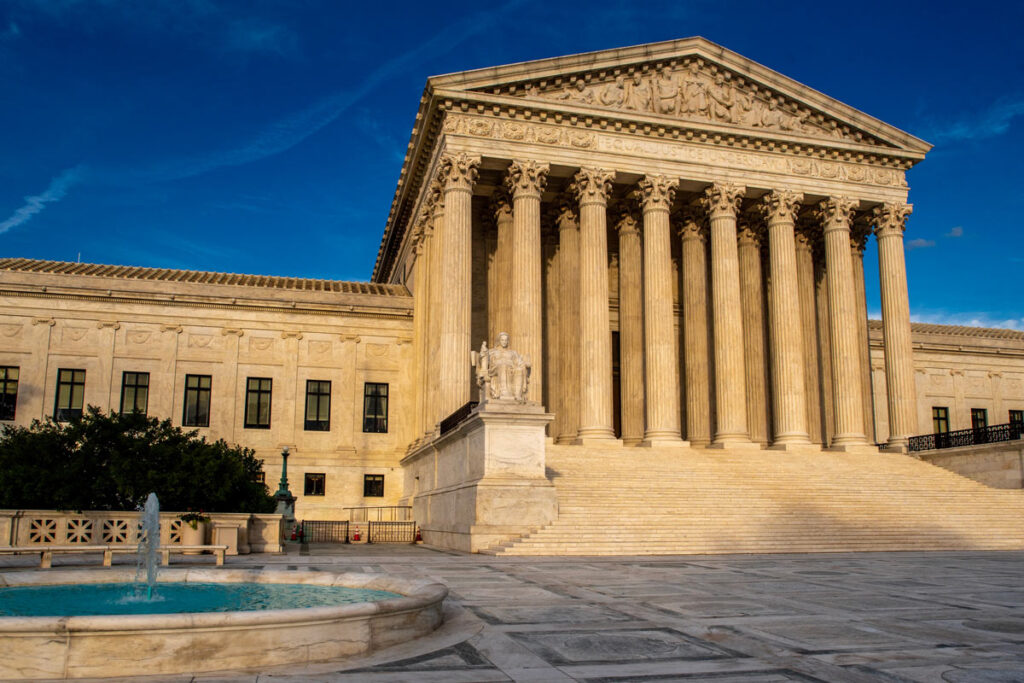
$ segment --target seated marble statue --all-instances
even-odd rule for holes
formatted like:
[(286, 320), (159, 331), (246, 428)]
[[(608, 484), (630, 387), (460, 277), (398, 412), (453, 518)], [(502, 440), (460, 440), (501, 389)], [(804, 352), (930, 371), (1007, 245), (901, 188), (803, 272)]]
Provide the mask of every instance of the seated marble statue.
[(486, 341), (482, 343), (476, 362), (476, 373), (477, 383), (481, 390), (481, 402), (494, 399), (525, 402), (531, 365), (529, 358), (509, 348), (509, 335), (503, 331), (498, 337), (497, 346), (492, 349), (488, 349)]

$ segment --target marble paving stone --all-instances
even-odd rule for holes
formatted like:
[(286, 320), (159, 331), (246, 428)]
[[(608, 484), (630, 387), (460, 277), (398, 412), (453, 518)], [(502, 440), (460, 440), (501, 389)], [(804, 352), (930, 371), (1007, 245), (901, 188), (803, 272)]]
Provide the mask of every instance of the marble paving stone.
[(598, 622), (616, 622), (632, 620), (630, 616), (606, 607), (586, 605), (558, 605), (554, 606), (493, 606), (474, 608), (473, 612), (489, 624), (574, 624)]
[(768, 624), (762, 622), (757, 628), (743, 627), (743, 632), (749, 634), (759, 633), (782, 644), (794, 648), (797, 652), (810, 653), (869, 648), (884, 649), (890, 648), (912, 647), (915, 642), (864, 624), (846, 621), (832, 621), (821, 619), (797, 619), (781, 620)]
[(700, 618), (713, 618), (807, 614), (807, 610), (802, 610), (789, 605), (774, 603), (764, 600), (758, 600), (751, 598), (698, 598), (700, 599), (662, 601), (657, 604), (660, 609), (675, 612), (681, 615)]
[(703, 660), (732, 655), (710, 643), (704, 643), (672, 629), (653, 628), (630, 630), (536, 632), (512, 632), (508, 634), (553, 664), (584, 663), (609, 663), (635, 660), (698, 659)]

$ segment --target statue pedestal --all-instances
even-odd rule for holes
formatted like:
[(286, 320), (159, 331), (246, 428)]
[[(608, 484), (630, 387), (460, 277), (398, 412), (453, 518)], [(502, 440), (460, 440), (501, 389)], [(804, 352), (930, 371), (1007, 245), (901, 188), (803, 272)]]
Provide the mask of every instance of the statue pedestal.
[(402, 460), (406, 492), (426, 544), (475, 553), (497, 543), (518, 537), (553, 521), (557, 516), (556, 491), (545, 475), (545, 425), (553, 419), (540, 404), (492, 400), (481, 405), (452, 431), (418, 447)]

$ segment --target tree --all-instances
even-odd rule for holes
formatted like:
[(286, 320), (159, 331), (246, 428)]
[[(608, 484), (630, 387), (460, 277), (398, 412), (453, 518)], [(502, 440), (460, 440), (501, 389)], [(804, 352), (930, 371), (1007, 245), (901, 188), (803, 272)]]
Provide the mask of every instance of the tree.
[(91, 405), (83, 416), (64, 423), (34, 420), (30, 427), (6, 426), (0, 434), (0, 509), (128, 510), (141, 508), (150, 492), (156, 493), (164, 510), (203, 510), (209, 512), (272, 512), (275, 505), (264, 484), (256, 480), (263, 467), (250, 448), (229, 445), (222, 440), (210, 443), (196, 431), (186, 432), (170, 423), (136, 413), (105, 413)]

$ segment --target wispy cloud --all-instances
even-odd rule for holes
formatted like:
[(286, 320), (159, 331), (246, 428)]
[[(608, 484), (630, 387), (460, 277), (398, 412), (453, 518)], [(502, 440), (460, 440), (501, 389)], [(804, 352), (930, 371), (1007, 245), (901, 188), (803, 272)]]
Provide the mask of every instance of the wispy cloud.
[(946, 237), (957, 238), (963, 236), (964, 230), (962, 226), (955, 226), (945, 235)]
[(12, 215), (0, 223), (0, 234), (5, 233), (11, 229), (23, 224), (45, 209), (48, 204), (55, 203), (63, 199), (70, 187), (82, 180), (84, 170), (82, 166), (77, 166), (65, 170), (52, 179), (48, 187), (41, 194), (24, 197), (24, 205), (14, 211)]
[(1006, 317), (986, 312), (958, 312), (936, 311), (925, 311), (923, 312), (912, 312), (910, 317), (912, 322), (949, 325), (979, 327), (1003, 329), (1024, 330), (1024, 317)]
[(284, 152), (299, 144), (339, 118), (364, 97), (392, 77), (403, 72), (410, 66), (456, 49), (459, 45), (499, 24), (505, 15), (523, 4), (526, 0), (512, 0), (499, 8), (467, 15), (413, 48), (382, 63), (360, 79), (359, 84), (351, 89), (333, 94), (294, 114), (269, 125), (251, 139), (236, 147), (188, 158), (173, 159), (138, 169), (93, 169), (90, 177), (102, 182), (117, 184), (128, 181), (155, 182), (174, 180), (200, 175), (219, 168), (243, 165)]
[(7, 27), (0, 31), (0, 41), (5, 41), (17, 39), (21, 34), (21, 30), (18, 24), (13, 21), (9, 21)]
[(934, 126), (930, 137), (935, 143), (978, 140), (997, 136), (1007, 132), (1015, 118), (1024, 114), (1024, 98), (1018, 98), (1012, 99), (1002, 99), (994, 103), (989, 107), (975, 115), (969, 116), (961, 120)]
[(923, 248), (935, 247), (935, 241), (922, 238), (917, 238), (906, 242), (906, 250), (910, 251)]

